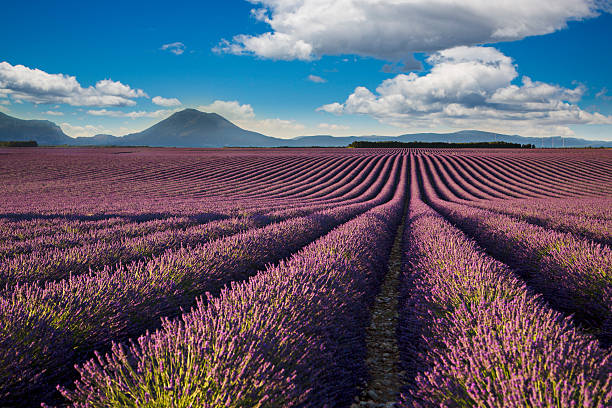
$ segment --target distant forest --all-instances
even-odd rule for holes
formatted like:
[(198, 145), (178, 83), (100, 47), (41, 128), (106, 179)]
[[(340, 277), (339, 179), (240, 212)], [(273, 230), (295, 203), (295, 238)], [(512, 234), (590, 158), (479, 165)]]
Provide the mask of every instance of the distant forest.
[(349, 148), (507, 148), (534, 149), (536, 145), (530, 144), (525, 144), (511, 143), (502, 141), (488, 142), (453, 143), (441, 142), (410, 142), (388, 141), (375, 142), (367, 141), (355, 141), (348, 145)]
[(0, 141), (0, 147), (37, 147), (38, 145), (36, 141)]

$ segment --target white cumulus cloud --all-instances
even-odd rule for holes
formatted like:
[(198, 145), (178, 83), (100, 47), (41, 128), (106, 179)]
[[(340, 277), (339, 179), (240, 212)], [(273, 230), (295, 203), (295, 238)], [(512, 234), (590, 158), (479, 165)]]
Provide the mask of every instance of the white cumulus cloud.
[(12, 65), (7, 62), (0, 62), (0, 93), (8, 94), (16, 101), (27, 101), (35, 103), (63, 103), (74, 106), (132, 106), (137, 103), (132, 99), (147, 97), (145, 92), (139, 89), (134, 89), (120, 82), (107, 79), (98, 81), (94, 86), (82, 87), (74, 76), (63, 74), (50, 74), (39, 69), (34, 69), (20, 65)]
[(258, 36), (240, 35), (235, 36), (232, 42), (224, 40), (216, 47), (213, 50), (217, 52), (226, 52), (239, 55), (246, 54), (252, 54), (266, 58), (284, 60), (308, 60), (313, 59), (313, 46), (304, 41), (283, 33), (265, 33)]
[(109, 79), (105, 79), (97, 82), (95, 88), (99, 91), (105, 94), (110, 95), (121, 96), (127, 98), (149, 97), (144, 91), (138, 89), (132, 89), (127, 85), (120, 83), (122, 82), (113, 81)]
[(177, 98), (165, 98), (160, 96), (156, 96), (152, 98), (152, 102), (157, 105), (166, 107), (179, 106), (182, 104)]
[(321, 106), (318, 110), (336, 114), (361, 114), (368, 115), (384, 123), (400, 127), (442, 127), (522, 130), (533, 133), (560, 132), (567, 134), (572, 133), (567, 126), (579, 124), (612, 124), (612, 116), (586, 112), (576, 105), (586, 89), (579, 85), (572, 89), (536, 81), (524, 76), (519, 86), (512, 82), (519, 76), (512, 59), (492, 47), (470, 47), (462, 46), (434, 53), (427, 59), (432, 66), (430, 72), (420, 76), (414, 73), (398, 75), (381, 83), (374, 92), (364, 87), (359, 87), (342, 103), (336, 102)]
[(528, 36), (547, 34), (566, 27), (568, 21), (579, 20), (596, 16), (601, 11), (610, 11), (609, 2), (594, 0), (503, 0), (499, 1), (481, 0), (310, 0), (248, 0), (256, 6), (252, 13), (254, 17), (270, 26), (271, 31), (259, 35), (239, 34), (229, 41), (222, 40), (215, 50), (236, 54), (250, 54), (265, 58), (289, 60), (310, 60), (325, 55), (353, 54), (391, 60), (410, 60), (410, 54), (416, 52), (431, 52), (463, 45), (473, 45), (518, 40)]
[(344, 112), (344, 105), (337, 102), (333, 103), (327, 104), (320, 107), (315, 110), (320, 111), (324, 111), (329, 113), (338, 114), (338, 115)]

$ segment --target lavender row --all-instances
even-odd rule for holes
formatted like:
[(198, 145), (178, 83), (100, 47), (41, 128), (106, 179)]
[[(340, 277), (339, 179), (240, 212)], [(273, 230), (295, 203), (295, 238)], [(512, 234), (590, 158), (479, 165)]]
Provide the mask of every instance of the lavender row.
[(459, 226), (492, 254), (511, 266), (521, 273), (531, 287), (544, 294), (548, 301), (556, 307), (569, 313), (576, 313), (578, 319), (597, 329), (602, 329), (601, 338), (605, 343), (609, 342), (612, 319), (612, 251), (609, 247), (598, 245), (586, 240), (578, 239), (570, 234), (549, 230), (538, 226), (515, 220), (510, 217), (484, 210), (441, 200), (439, 196), (448, 197), (447, 187), (441, 183), (434, 173), (432, 183), (420, 164), (423, 185), (426, 198), (435, 208)]
[[(481, 156), (473, 158), (473, 162), (475, 162), (487, 169), (487, 173), (498, 174), (508, 180), (519, 188), (530, 190), (533, 194), (544, 195), (565, 195), (590, 194), (597, 193), (596, 184), (593, 180), (585, 182), (576, 178), (574, 173), (567, 171), (571, 164), (567, 163), (561, 163), (557, 160), (549, 161), (547, 165), (543, 166), (535, 160), (526, 160), (520, 157), (514, 157), (510, 160), (504, 159), (502, 160), (492, 157)], [(590, 166), (578, 165), (579, 171), (586, 172)], [(557, 171), (551, 172), (550, 169), (555, 167)]]
[(408, 256), (402, 293), (403, 307), (400, 312), (400, 345), (407, 371), (416, 374), (413, 384), (406, 391), (401, 405), (406, 407), (475, 406), (504, 407), (608, 407), (612, 401), (612, 355), (599, 348), (596, 340), (580, 331), (559, 313), (549, 309), (541, 299), (531, 294), (506, 266), (486, 256), (457, 230), (421, 203), (413, 203), (410, 210), (411, 223), (406, 238), (405, 252)]
[(583, 217), (590, 218), (596, 220), (604, 220), (608, 221), (612, 220), (612, 198), (588, 197), (583, 198), (577, 197), (572, 199), (558, 200), (518, 200), (511, 203), (513, 208), (521, 209), (527, 211), (536, 213), (542, 211), (551, 212), (560, 217), (578, 214)]
[[(155, 223), (174, 222), (181, 223), (183, 218), (197, 223), (203, 222), (206, 218), (211, 219), (222, 217), (242, 216), (261, 211), (262, 204), (251, 199), (234, 200), (233, 206), (226, 208), (215, 208), (219, 205), (210, 201), (189, 202), (164, 201), (157, 203), (148, 203), (156, 206), (155, 211), (151, 211), (147, 208), (137, 208), (141, 200), (137, 200), (120, 213), (112, 214), (81, 214), (77, 211), (60, 214), (51, 214), (47, 216), (43, 214), (14, 214), (12, 218), (0, 218), (0, 242), (6, 245), (10, 242), (25, 241), (50, 236), (45, 239), (52, 239), (54, 235), (69, 234), (95, 234), (107, 229), (121, 226), (134, 230), (133, 236), (144, 234), (147, 228), (155, 227)], [(268, 208), (285, 208), (281, 203), (272, 203), (268, 199), (264, 206)], [(112, 197), (114, 201), (119, 201), (123, 198), (117, 195)], [(47, 206), (54, 203), (46, 201)]]
[[(80, 199), (92, 201), (88, 195), (106, 193), (105, 188), (110, 187), (113, 195), (126, 193), (125, 189), (129, 186), (129, 192), (139, 200), (142, 194), (158, 198), (182, 196), (223, 195), (227, 193), (233, 194), (250, 189), (254, 186), (265, 187), (290, 185), (294, 177), (283, 177), (288, 171), (302, 179), (310, 170), (309, 163), (322, 172), (331, 163), (347, 159), (341, 155), (330, 155), (326, 154), (306, 155), (293, 153), (286, 158), (273, 155), (264, 159), (253, 154), (246, 160), (236, 160), (240, 155), (235, 152), (219, 155), (213, 152), (200, 152), (195, 158), (186, 154), (182, 157), (174, 157), (172, 163), (157, 162), (155, 157), (147, 161), (146, 167), (136, 166), (140, 160), (132, 162), (133, 156), (124, 156), (125, 161), (118, 160), (123, 167), (120, 175), (108, 174), (107, 168), (101, 168), (100, 172), (90, 171), (96, 175), (95, 183), (88, 177), (84, 180), (77, 174), (67, 179), (55, 176), (45, 180), (45, 190), (55, 192), (58, 187), (62, 187), (64, 193), (72, 194), (74, 189), (80, 189), (76, 193), (75, 202)], [(29, 187), (33, 190), (38, 186), (33, 182)], [(210, 170), (203, 173), (203, 167)], [(297, 174), (295, 168), (302, 168)], [(77, 173), (82, 169), (75, 167)]]
[(404, 250), (406, 257), (402, 281), (399, 332), (399, 341), (404, 368), (413, 378), (403, 396), (400, 407), (459, 407), (478, 406), (515, 408), (530, 407), (608, 407), (612, 402), (612, 354), (600, 348), (596, 339), (578, 330), (571, 320), (550, 309), (540, 297), (534, 294), (504, 265), (487, 256), (458, 230), (414, 196), (410, 204), (409, 223), (405, 236)]
[[(340, 202), (345, 200), (348, 195), (356, 196), (360, 194), (359, 191), (364, 189), (375, 180), (377, 180), (380, 172), (385, 171), (393, 161), (393, 157), (377, 157), (364, 167), (358, 167), (355, 172), (351, 172), (345, 177), (329, 186), (324, 186), (313, 184), (299, 186), (295, 186), (289, 191), (278, 191), (278, 196), (286, 200), (297, 201), (301, 203), (305, 201), (312, 203), (331, 202)], [(250, 198), (261, 196), (266, 197), (270, 195), (262, 191), (258, 191), (250, 196)], [(366, 162), (366, 158), (359, 161)]]
[[(536, 189), (525, 185), (513, 179), (511, 174), (498, 172), (491, 168), (479, 162), (478, 157), (461, 157), (454, 160), (457, 163), (461, 163), (464, 169), (473, 174), (476, 179), (485, 184), (502, 196), (513, 198), (537, 196), (542, 196), (542, 189)], [(454, 180), (448, 180), (443, 172), (433, 166), (432, 162), (435, 162), (436, 156), (424, 157), (426, 163), (430, 172), (431, 172), (444, 181), (448, 188), (450, 188), (457, 197), (462, 198), (471, 199), (470, 197), (466, 197), (466, 193), (462, 192), (458, 183)]]
[[(2, 320), (7, 322), (5, 338), (0, 341), (6, 349), (2, 364), (8, 371), (3, 373), (4, 380), (1, 388), (6, 397), (20, 398), (38, 387), (44, 387), (50, 380), (44, 373), (66, 374), (71, 362), (82, 360), (91, 350), (113, 339), (139, 333), (152, 326), (162, 316), (189, 305), (194, 297), (205, 292), (218, 290), (223, 283), (244, 277), (278, 257), (283, 257), (278, 252), (286, 248), (285, 241), (299, 238), (314, 227), (322, 228), (324, 219), (315, 220), (315, 225), (301, 219), (267, 227), (268, 237), (263, 237), (261, 232), (219, 241), (190, 251), (180, 251), (154, 259), (146, 264), (139, 263), (113, 270), (106, 270), (93, 275), (84, 275), (54, 284), (47, 284), (44, 289), (31, 286), (17, 287), (9, 298), (4, 299)], [(27, 339), (25, 350), (20, 350), (23, 339)], [(300, 233), (298, 237), (286, 235), (294, 232)], [(258, 244), (268, 244), (265, 248), (258, 248)], [(35, 380), (26, 384), (28, 376)], [(271, 243), (281, 247), (270, 248)], [(15, 373), (25, 373), (24, 378)]]
[[(354, 158), (361, 160), (371, 155), (381, 156), (389, 152), (397, 153), (406, 152), (467, 159), (466, 166), (475, 162), (472, 158), (493, 157), (493, 161), (477, 163), (479, 173), (472, 175), (484, 181), (495, 171), (496, 181), (512, 181), (513, 189), (532, 177), (531, 187), (550, 189), (551, 181), (555, 181), (554, 190), (576, 182), (582, 183), (577, 170), (590, 176), (600, 184), (609, 184), (609, 177), (605, 176), (609, 156), (607, 152), (588, 152), (566, 151), (562, 154), (547, 152), (454, 151), (434, 150), (372, 150), (364, 151), (318, 150), (254, 152), (250, 151), (209, 151), (187, 152), (133, 150), (128, 154), (115, 155), (110, 149), (96, 152), (81, 150), (39, 150), (35, 152), (6, 155), (1, 166), (6, 171), (4, 211), (31, 211), (39, 213), (65, 209), (92, 212), (130, 209), (132, 213), (135, 206), (149, 209), (158, 207), (171, 198), (174, 204), (191, 198), (190, 205), (197, 205), (196, 197), (220, 203), (219, 190), (228, 197), (239, 191), (253, 187), (254, 183), (267, 187), (261, 180), (281, 183), (280, 191), (291, 185), (291, 179), (272, 179), (273, 172), (280, 174), (301, 167), (295, 176), (300, 178), (309, 172), (308, 165), (323, 166), (340, 157), (346, 162)], [(565, 170), (561, 176), (555, 176), (546, 168), (554, 165), (557, 172)], [(581, 187), (573, 190), (578, 193), (586, 191)], [(512, 172), (512, 180), (504, 174)], [(224, 197), (224, 205), (232, 203)], [(126, 196), (132, 197), (130, 201), (122, 198)]]
[[(607, 208), (610, 204), (609, 200), (600, 198), (594, 199), (573, 199), (567, 198), (562, 200), (548, 199), (545, 204), (532, 200), (525, 200), (483, 201), (482, 198), (491, 198), (491, 196), (482, 193), (473, 181), (469, 182), (455, 174), (451, 178), (445, 168), (440, 166), (432, 170), (446, 187), (446, 198), (465, 203), (472, 201), (471, 205), (517, 217), (530, 223), (578, 235), (609, 246), (612, 242), (612, 223), (608, 220), (604, 220), (587, 216), (588, 210), (578, 211), (575, 205), (571, 214), (561, 209), (568, 206), (570, 201), (579, 201), (582, 206)], [(437, 157), (432, 159), (434, 163), (445, 160)]]
[(503, 198), (548, 197), (573, 196), (588, 194), (602, 194), (601, 183), (592, 188), (576, 182), (569, 177), (558, 176), (552, 180), (547, 176), (543, 177), (541, 171), (532, 168), (528, 165), (523, 166), (522, 160), (516, 158), (501, 160), (491, 155), (487, 156), (479, 156), (453, 157), (445, 155), (425, 155), (424, 158), (429, 170), (443, 180), (458, 199), (472, 200), (488, 199), (492, 197)]
[[(0, 264), (0, 287), (11, 286), (22, 283), (63, 279), (69, 275), (78, 275), (93, 270), (99, 270), (105, 266), (111, 266), (120, 262), (126, 263), (151, 257), (172, 249), (188, 246), (193, 246), (219, 237), (293, 217), (306, 215), (318, 210), (338, 206), (334, 203), (318, 205), (272, 212), (262, 215), (255, 214), (243, 219), (233, 219), (216, 221), (182, 230), (171, 230), (158, 232), (142, 237), (106, 242), (102, 241), (67, 249), (44, 250), (6, 260)], [(397, 165), (397, 159), (385, 162), (381, 173), (375, 172), (358, 185), (357, 196), (352, 199), (344, 199), (343, 205), (356, 203), (374, 198), (384, 184), (391, 170), (393, 164)]]
[[(389, 169), (402, 157), (395, 155), (377, 160), (374, 166), (366, 168), (345, 184), (319, 191), (322, 195), (315, 194), (313, 198), (309, 201), (329, 203), (342, 203), (353, 200), (360, 196), (369, 184), (370, 185), (376, 181), (388, 178)], [(302, 197), (309, 192), (306, 190), (301, 193), (296, 195), (300, 201), (310, 197)]]
[(68, 232), (79, 233), (86, 233), (98, 229), (105, 229), (124, 224), (128, 221), (125, 218), (117, 216), (95, 221), (69, 220), (62, 218), (23, 220), (19, 221), (6, 219), (0, 220), (0, 242), (4, 243), (12, 241), (18, 242), (37, 238), (42, 236)]
[(385, 187), (375, 199), (366, 202), (294, 219), (229, 237), (203, 245), (168, 253), (149, 262), (122, 266), (115, 270), (107, 269), (96, 274), (87, 274), (56, 283), (48, 283), (42, 288), (35, 285), (18, 286), (8, 297), (0, 300), (0, 318), (5, 324), (0, 341), (1, 348), (0, 365), (4, 371), (0, 375), (0, 397), (15, 399), (46, 394), (52, 381), (62, 381), (70, 371), (69, 364), (84, 360), (94, 349), (104, 345), (113, 339), (120, 340), (154, 327), (161, 316), (176, 314), (181, 308), (190, 306), (197, 295), (216, 291), (229, 282), (246, 278), (269, 263), (282, 259), (331, 229), (364, 211), (391, 198), (396, 179), (393, 177), (387, 180)]
[(98, 271), (108, 266), (112, 266), (118, 263), (128, 263), (153, 257), (169, 250), (192, 246), (252, 228), (263, 226), (273, 221), (270, 217), (256, 215), (248, 218), (236, 218), (214, 221), (185, 229), (174, 229), (157, 232), (141, 237), (107, 241), (94, 242), (77, 247), (62, 249), (42, 250), (4, 260), (0, 265), (0, 287), (4, 288), (26, 283), (53, 281), (61, 280), (69, 276), (75, 276), (92, 271)]
[[(384, 160), (382, 156), (377, 157), (361, 158), (355, 158), (351, 166), (345, 167), (342, 171), (319, 178), (315, 178), (308, 183), (303, 182), (295, 184), (291, 183), (283, 189), (278, 189), (273, 193), (277, 196), (288, 197), (296, 197), (312, 198), (313, 196), (320, 197), (329, 192), (329, 197), (338, 196), (337, 190), (345, 186), (354, 180), (370, 173), (371, 166)], [(257, 195), (267, 194), (266, 192), (260, 191), (256, 191)]]
[[(547, 207), (543, 208), (533, 209), (521, 203), (506, 202), (479, 203), (474, 206), (511, 216), (523, 221), (541, 226), (545, 228), (552, 229), (573, 234), (605, 245), (612, 246), (612, 220), (595, 219), (581, 214), (569, 214), (558, 211), (555, 207), (556, 202), (552, 200)], [(585, 206), (590, 204), (587, 202), (583, 201)], [(612, 204), (608, 201), (607, 205)]]
[[(1, 239), (12, 237), (10, 241), (36, 238), (42, 235), (51, 235), (68, 231), (76, 233), (85, 233), (106, 226), (110, 226), (124, 223), (134, 217), (149, 218), (153, 216), (165, 218), (169, 215), (164, 213), (154, 214), (141, 214), (137, 211), (132, 213), (122, 214), (110, 220), (103, 218), (97, 221), (83, 221), (80, 214), (56, 214), (54, 218), (36, 218), (25, 221), (8, 221), (0, 222), (0, 231), (4, 232)], [(297, 180), (293, 180), (285, 190), (290, 188), (302, 198), (296, 206), (304, 206), (305, 193), (309, 195), (319, 191), (326, 191), (330, 193), (325, 198), (326, 202), (347, 192), (362, 184), (367, 186), (367, 182), (372, 180), (372, 174), (370, 166), (364, 168), (363, 164), (368, 161), (383, 164), (383, 160), (377, 157), (372, 160), (358, 160), (358, 164), (354, 163), (355, 167), (351, 173), (346, 175), (341, 179), (336, 179), (322, 186), (318, 183), (315, 189), (312, 183), (305, 185), (306, 191), (302, 192), (299, 187), (300, 183), (293, 183)], [(259, 212), (262, 205), (267, 208), (278, 207), (276, 208), (287, 207), (287, 203), (275, 203), (268, 199), (262, 201), (250, 196), (239, 200), (233, 199), (234, 206), (238, 206), (239, 210), (224, 210), (227, 215), (239, 215), (243, 212), (251, 213), (255, 211)], [(57, 245), (61, 245), (66, 241), (69, 246), (75, 238), (70, 235), (60, 240)], [(320, 166), (319, 173), (329, 176), (330, 170)], [(83, 218), (85, 219), (105, 217), (104, 214), (93, 215)], [(17, 244), (12, 251), (28, 252), (18, 248), (19, 246), (28, 244)], [(171, 209), (166, 201), (158, 203), (165, 208)], [(232, 190), (232, 197), (238, 196), (238, 191)], [(288, 192), (282, 194), (293, 201), (293, 196), (287, 196)], [(219, 202), (220, 197), (216, 197), (214, 201)], [(262, 187), (268, 187), (273, 190), (273, 188), (266, 184)], [(286, 181), (290, 179), (284, 174)], [(202, 203), (198, 203), (197, 207), (201, 207)], [(209, 207), (217, 207), (216, 203)], [(191, 219), (195, 216), (187, 214)], [(321, 202), (320, 194), (317, 201)]]
[[(529, 177), (520, 177), (521, 182), (519, 185), (519, 190), (507, 188), (510, 186), (503, 187), (497, 180), (488, 178), (488, 172), (482, 170), (479, 172), (479, 166), (474, 164), (472, 160), (467, 160), (467, 158), (453, 158), (440, 155), (434, 157), (443, 162), (447, 163), (447, 168), (450, 171), (455, 170), (458, 174), (458, 182), (463, 182), (464, 188), (468, 190), (471, 186), (471, 192), (479, 197), (489, 198), (493, 197), (500, 198), (506, 198), (509, 196), (524, 196), (527, 192), (520, 189), (524, 184), (529, 182)], [(550, 193), (549, 185), (539, 185), (530, 191), (531, 195), (542, 193)], [(483, 178), (483, 171), (485, 176)]]
[[(331, 158), (315, 158), (316, 163), (304, 163), (299, 166), (293, 166), (287, 169), (268, 169), (266, 177), (257, 177), (257, 175), (252, 173), (242, 177), (241, 188), (234, 184), (228, 184), (224, 178), (223, 183), (226, 191), (238, 192), (243, 195), (250, 195), (254, 193), (258, 195), (265, 195), (267, 196), (280, 193), (289, 189), (298, 188), (302, 186), (312, 186), (321, 183), (345, 170), (347, 165), (353, 165), (361, 160), (354, 158), (343, 158), (339, 157)], [(223, 194), (223, 189), (216, 189), (215, 194)]]
[(289, 260), (258, 274), (247, 282), (234, 285), (222, 292), (220, 297), (199, 303), (191, 312), (176, 320), (165, 320), (162, 329), (125, 345), (114, 343), (110, 354), (100, 355), (78, 368), (81, 376), (74, 390), (61, 389), (63, 394), (77, 407), (136, 406), (236, 406), (245, 407), (268, 406), (347, 406), (365, 375), (365, 329), (368, 318), (368, 309), (383, 275), (394, 232), (400, 219), (406, 184), (404, 165), (401, 182), (393, 200), (343, 225), (301, 251)]
[(33, 252), (37, 252), (57, 248), (61, 249), (74, 247), (96, 242), (113, 242), (174, 229), (183, 229), (210, 221), (228, 217), (221, 214), (211, 213), (188, 217), (173, 217), (138, 223), (117, 224), (107, 228), (84, 230), (69, 224), (63, 225), (51, 235), (39, 232), (35, 227), (30, 230), (23, 231), (24, 235), (36, 236), (34, 238), (16, 242), (8, 242), (0, 245), (0, 259)]
[(438, 203), (436, 207), (451, 220), (466, 231), (495, 256), (516, 268), (534, 289), (544, 294), (549, 302), (562, 310), (576, 314), (578, 318), (595, 327), (603, 327), (602, 338), (609, 341), (612, 312), (612, 250), (608, 247), (579, 239), (570, 234), (549, 230), (496, 213), (464, 206), (446, 204), (442, 205)]
[[(471, 178), (456, 177), (450, 170), (452, 166), (446, 166), (443, 159), (433, 155), (431, 157), (422, 157), (424, 168), (436, 182), (436, 187), (443, 187), (445, 199), (460, 202), (478, 202), (484, 199), (489, 199), (491, 195), (507, 199), (546, 197), (552, 195), (558, 197), (559, 193), (552, 193), (545, 187), (537, 188), (526, 183), (527, 177), (522, 178), (508, 173), (501, 173), (488, 165), (483, 165), (477, 157), (454, 159), (455, 164), (462, 163), (463, 169), (476, 176)], [(486, 185), (488, 194), (484, 194), (480, 192), (482, 184)]]
[[(16, 190), (27, 191), (31, 188), (36, 188), (36, 182), (43, 183), (46, 191), (54, 191), (63, 185), (64, 191), (71, 191), (77, 186), (82, 188), (76, 192), (85, 195), (93, 191), (98, 192), (108, 187), (111, 191), (113, 186), (123, 193), (128, 186), (135, 192), (139, 193), (142, 188), (148, 188), (151, 193), (174, 193), (175, 187), (182, 190), (186, 181), (196, 186), (198, 181), (203, 179), (206, 185), (210, 185), (210, 177), (202, 177), (201, 169), (208, 164), (215, 174), (215, 169), (228, 167), (228, 163), (232, 165), (234, 174), (245, 174), (244, 169), (247, 164), (245, 160), (238, 163), (231, 158), (237, 154), (224, 154), (226, 161), (214, 154), (202, 154), (192, 155), (186, 154), (170, 155), (141, 152), (131, 155), (111, 156), (104, 151), (97, 154), (87, 154), (87, 152), (75, 152), (69, 155), (41, 152), (37, 152), (36, 160), (25, 161), (22, 159), (35, 157), (22, 157), (10, 156), (18, 160), (9, 174), (21, 176), (22, 183), (12, 187)], [(303, 161), (312, 159), (305, 155), (292, 155)], [(24, 174), (29, 175), (24, 182), (24, 176), (18, 173), (21, 167)], [(277, 164), (285, 161), (278, 157), (273, 158)], [(44, 175), (49, 165), (56, 168)], [(242, 166), (235, 169), (237, 163)]]
[(495, 171), (513, 178), (520, 185), (530, 185), (536, 193), (541, 190), (547, 190), (554, 193), (563, 192), (563, 195), (592, 194), (602, 193), (606, 188), (601, 182), (608, 183), (612, 180), (608, 177), (602, 177), (594, 172), (595, 163), (591, 162), (587, 164), (561, 157), (550, 160), (531, 160), (521, 155), (508, 158), (499, 159), (495, 157), (482, 155), (474, 159)]

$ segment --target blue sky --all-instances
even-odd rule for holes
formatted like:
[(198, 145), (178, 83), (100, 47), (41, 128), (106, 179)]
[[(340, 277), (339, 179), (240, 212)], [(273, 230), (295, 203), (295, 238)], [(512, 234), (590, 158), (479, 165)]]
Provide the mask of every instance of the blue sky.
[(13, 2), (3, 5), (0, 50), (0, 111), (22, 118), (49, 119), (59, 124), (70, 136), (90, 136), (97, 133), (125, 134), (143, 129), (170, 115), (173, 111), (189, 107), (218, 112), (242, 127), (275, 136), (288, 137), (310, 134), (357, 135), (478, 129), (526, 135), (572, 135), (592, 139), (612, 140), (612, 55), (609, 42), (612, 37), (612, 8), (609, 1), (581, 0), (523, 0), (490, 2), (469, 0), (460, 3), (442, 0), (371, 1), (359, 0), (326, 1), (320, 0), (235, 0), (224, 2), (90, 2)]

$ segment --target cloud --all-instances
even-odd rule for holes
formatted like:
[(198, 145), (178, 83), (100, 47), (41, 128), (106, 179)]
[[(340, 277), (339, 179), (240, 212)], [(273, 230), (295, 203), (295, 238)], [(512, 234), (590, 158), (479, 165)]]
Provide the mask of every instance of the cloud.
[(120, 117), (124, 117), (133, 119), (140, 118), (159, 118), (164, 117), (174, 112), (176, 110), (167, 110), (165, 109), (153, 111), (136, 111), (126, 112), (115, 110), (100, 109), (98, 110), (88, 110), (87, 113), (91, 115), (97, 116)]
[(203, 111), (216, 113), (231, 121), (250, 119), (254, 119), (255, 115), (252, 106), (249, 104), (241, 104), (237, 101), (227, 101), (215, 100), (214, 102), (208, 105), (203, 105), (198, 107), (199, 110)]
[(414, 73), (398, 75), (381, 83), (374, 92), (364, 87), (359, 87), (342, 103), (335, 102), (322, 106), (316, 110), (336, 114), (362, 114), (370, 116), (384, 123), (400, 127), (437, 127), (507, 129), (527, 130), (531, 132), (571, 132), (567, 126), (578, 124), (612, 124), (612, 117), (581, 110), (576, 104), (585, 92), (585, 88), (579, 85), (572, 89), (536, 81), (524, 76), (520, 85), (512, 83), (519, 75), (511, 58), (490, 47), (467, 47), (463, 46), (434, 53), (427, 60), (432, 66), (430, 72), (421, 76)]
[(310, 81), (316, 83), (323, 83), (327, 82), (327, 80), (319, 76), (310, 74), (307, 78)]
[(343, 113), (344, 111), (344, 105), (336, 102), (328, 104), (327, 104), (320, 107), (315, 110), (320, 111), (324, 111), (329, 113), (338, 114), (338, 115)]
[(245, 122), (248, 126), (253, 126), (259, 132), (270, 135), (278, 135), (280, 131), (281, 136), (286, 136), (288, 131), (292, 134), (296, 131), (302, 131), (306, 129), (304, 125), (293, 120), (287, 120), (276, 118), (270, 119), (263, 119), (252, 122), (252, 125), (249, 125), (249, 121)]
[(132, 89), (128, 86), (123, 84), (120, 82), (113, 81), (109, 79), (105, 79), (97, 82), (96, 85), (96, 89), (101, 92), (108, 95), (123, 96), (121, 97), (129, 98), (148, 97), (148, 95), (143, 91), (139, 89)]
[(54, 111), (51, 110), (43, 112), (43, 114), (54, 116), (63, 116), (64, 114), (65, 113), (58, 111)]
[(347, 130), (351, 128), (349, 126), (333, 124), (323, 123), (321, 123), (317, 126), (322, 129), (333, 130)]
[(106, 79), (97, 82), (94, 86), (82, 87), (75, 77), (63, 74), (50, 74), (42, 70), (29, 68), (22, 65), (12, 65), (7, 62), (0, 62), (0, 93), (8, 94), (17, 102), (26, 101), (37, 103), (63, 103), (74, 106), (132, 106), (136, 104), (133, 99), (147, 96), (145, 92), (139, 89), (134, 89), (120, 82)]
[(227, 101), (215, 100), (212, 104), (197, 107), (198, 110), (217, 113), (241, 127), (245, 129), (251, 130), (272, 136), (281, 137), (287, 137), (301, 135), (306, 128), (305, 126), (297, 121), (277, 118), (258, 118), (250, 104), (241, 104), (237, 101)]
[(60, 124), (60, 126), (64, 132), (68, 135), (72, 137), (88, 137), (103, 133), (110, 133), (108, 130), (101, 126), (87, 125), (83, 126), (73, 125), (69, 123), (65, 122)]
[(607, 87), (603, 87), (595, 96), (599, 99), (605, 100), (607, 101), (612, 100), (612, 95), (608, 95), (608, 91)]
[(4, 105), (7, 106), (11, 103), (8, 97), (9, 92), (7, 90), (1, 89), (0, 90), (0, 105)]
[(160, 96), (156, 96), (152, 98), (152, 102), (157, 105), (166, 107), (179, 106), (182, 104), (177, 98), (164, 98)]
[(413, 55), (409, 55), (403, 59), (401, 63), (384, 64), (380, 71), (387, 73), (392, 73), (407, 72), (415, 70), (419, 71), (423, 69), (421, 62), (417, 60)]
[(258, 36), (239, 35), (234, 37), (233, 42), (222, 40), (220, 44), (212, 50), (216, 52), (224, 52), (238, 55), (251, 54), (266, 58), (280, 60), (310, 60), (314, 58), (313, 51), (313, 46), (302, 40), (296, 39), (289, 35), (281, 33), (265, 33)]
[(181, 42), (172, 42), (174, 43), (170, 43), (162, 45), (160, 49), (166, 51), (168, 51), (175, 54), (175, 55), (179, 55), (183, 54), (186, 48), (186, 46)]
[(221, 52), (253, 55), (264, 58), (287, 60), (311, 60), (324, 55), (336, 55), (353, 54), (395, 61), (408, 59), (410, 54), (416, 52), (432, 52), (463, 45), (473, 45), (518, 40), (525, 37), (550, 33), (566, 27), (568, 21), (590, 18), (610, 9), (610, 2), (594, 0), (533, 0), (497, 1), (469, 0), (352, 0), (335, 1), (321, 0), (249, 0), (257, 6), (252, 13), (255, 18), (269, 25), (272, 31), (257, 35), (239, 34), (230, 41), (222, 40), (215, 50)]

